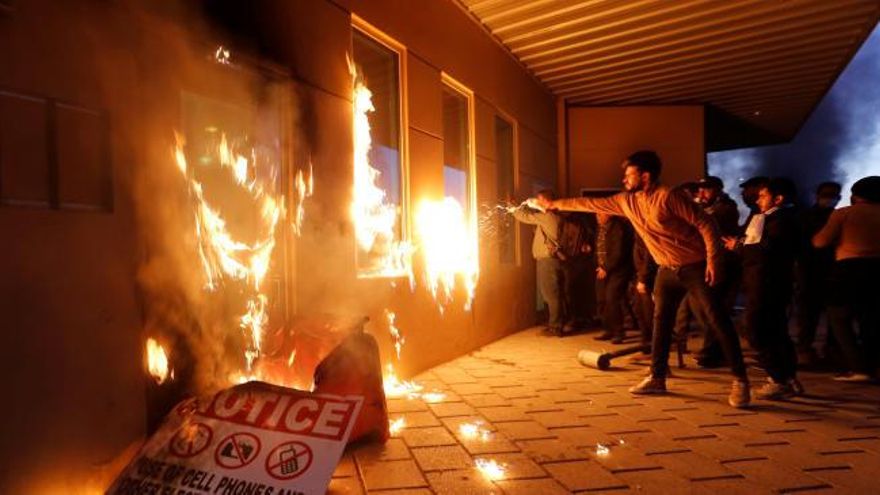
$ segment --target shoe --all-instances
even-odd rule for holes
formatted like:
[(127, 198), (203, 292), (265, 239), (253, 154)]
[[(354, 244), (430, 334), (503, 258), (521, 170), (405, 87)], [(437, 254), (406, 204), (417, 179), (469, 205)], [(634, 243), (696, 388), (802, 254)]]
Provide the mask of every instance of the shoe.
[(581, 326), (576, 323), (566, 323), (562, 328), (562, 333), (565, 334), (573, 333), (582, 328)]
[(860, 383), (865, 383), (870, 382), (874, 379), (870, 375), (863, 373), (847, 373), (845, 374), (838, 375), (832, 378), (835, 381), (841, 382)]
[(546, 326), (543, 331), (542, 333), (543, 335), (554, 336), (558, 337), (562, 335), (562, 331), (561, 327), (555, 326)]
[(788, 385), (790, 385), (796, 396), (800, 396), (804, 394), (805, 390), (801, 382), (796, 378), (792, 378), (788, 381)]
[(652, 375), (649, 375), (638, 384), (630, 388), (629, 393), (637, 395), (649, 395), (664, 394), (668, 391), (666, 389), (665, 378), (656, 378)]
[(737, 408), (743, 408), (748, 406), (750, 402), (750, 387), (747, 381), (740, 379), (735, 379), (732, 384), (731, 390), (728, 401), (731, 406)]
[(624, 343), (624, 337), (620, 336), (615, 336), (611, 341), (612, 344), (616, 345), (620, 345)]
[(762, 387), (756, 391), (755, 396), (757, 399), (766, 400), (784, 400), (796, 396), (797, 393), (792, 385), (792, 380), (781, 383), (776, 382), (768, 378), (768, 382)]
[(607, 340), (611, 340), (614, 336), (609, 332), (604, 332), (598, 336), (595, 337), (595, 340), (605, 341)]

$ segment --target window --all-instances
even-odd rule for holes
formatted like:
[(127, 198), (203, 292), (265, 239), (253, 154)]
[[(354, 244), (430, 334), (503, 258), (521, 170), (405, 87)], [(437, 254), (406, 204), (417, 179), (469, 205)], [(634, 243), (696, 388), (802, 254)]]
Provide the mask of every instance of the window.
[(475, 184), (473, 134), (473, 94), (458, 82), (444, 74), (443, 78), (442, 103), (444, 150), (443, 156), (444, 164), (444, 194), (457, 200), (467, 215), (469, 222), (474, 223), (473, 217), (475, 210), (476, 197)]
[[(501, 203), (509, 201), (515, 197), (516, 177), (516, 167), (515, 163), (516, 151), (516, 139), (514, 125), (500, 116), (496, 116), (494, 125), (496, 153), (497, 187), (497, 201)], [(498, 219), (498, 234), (499, 256), (501, 263), (514, 264), (518, 262), (517, 255), (517, 234), (516, 224), (511, 215), (500, 215)]]
[(355, 92), (359, 83), (369, 91), (371, 109), (355, 109), (355, 139), (367, 139), (357, 128), (359, 122), (368, 124), (368, 144), (355, 142), (356, 155), (362, 147), (366, 150), (366, 156), (355, 156), (355, 229), (357, 238), (356, 261), (358, 277), (390, 277), (407, 275), (409, 267), (402, 247), (406, 238), (407, 199), (405, 157), (404, 109), (402, 103), (405, 99), (405, 88), (402, 83), (405, 70), (405, 48), (357, 17), (353, 17), (354, 26), (352, 44), (353, 60), (356, 72)]

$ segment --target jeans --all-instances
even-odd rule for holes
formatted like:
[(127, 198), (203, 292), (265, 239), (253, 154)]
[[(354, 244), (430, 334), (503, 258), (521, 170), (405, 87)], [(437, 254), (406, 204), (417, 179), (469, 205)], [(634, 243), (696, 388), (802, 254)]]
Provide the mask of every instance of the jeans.
[[(828, 315), (836, 342), (839, 346), (850, 372), (869, 373), (877, 369), (880, 350), (880, 288), (877, 283), (880, 278), (880, 258), (856, 258), (836, 262), (832, 270), (829, 297)], [(859, 331), (857, 335), (853, 323), (858, 323)]]
[(602, 317), (603, 325), (606, 332), (616, 337), (624, 338), (623, 318), (624, 320), (624, 306), (629, 304), (627, 291), (632, 274), (628, 271), (622, 272), (611, 272), (607, 273), (606, 278), (601, 280), (596, 279), (596, 290)]
[(563, 307), (562, 312), (567, 318), (568, 322), (576, 324), (583, 324), (589, 321), (594, 311), (591, 298), (588, 297), (588, 286), (592, 279), (591, 263), (588, 256), (578, 256), (562, 262), (563, 279)]
[(548, 326), (553, 327), (560, 327), (562, 324), (562, 292), (563, 274), (561, 262), (555, 258), (540, 258), (536, 260), (538, 286), (542, 296), (548, 308), (549, 317), (548, 320)]
[(783, 383), (795, 377), (797, 365), (797, 358), (794, 344), (789, 334), (788, 327), (787, 307), (791, 298), (791, 289), (793, 281), (790, 276), (781, 273), (769, 275), (758, 267), (746, 267), (744, 271), (745, 307), (744, 322), (750, 344), (758, 354), (758, 360), (773, 380), (778, 383)]
[(636, 293), (636, 306), (637, 320), (641, 335), (641, 343), (644, 345), (650, 345), (653, 333), (654, 302), (650, 286), (647, 293)]
[(707, 324), (707, 331), (713, 332), (718, 339), (733, 374), (739, 379), (746, 380), (746, 371), (738, 338), (729, 316), (724, 310), (721, 303), (705, 281), (705, 263), (696, 263), (679, 267), (660, 267), (655, 283), (654, 292), (655, 311), (654, 318), (654, 331), (652, 347), (652, 375), (657, 378), (665, 378), (668, 372), (668, 359), (677, 310), (685, 294), (691, 294), (698, 317)]

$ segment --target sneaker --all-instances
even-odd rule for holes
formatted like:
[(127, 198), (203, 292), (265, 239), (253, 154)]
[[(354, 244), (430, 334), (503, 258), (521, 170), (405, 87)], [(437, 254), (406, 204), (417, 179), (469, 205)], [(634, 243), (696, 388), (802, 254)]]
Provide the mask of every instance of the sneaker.
[(766, 400), (784, 400), (796, 396), (797, 393), (792, 385), (792, 380), (781, 383), (776, 382), (768, 378), (768, 382), (762, 387), (756, 391), (755, 396), (757, 399)]
[(832, 378), (835, 381), (841, 382), (860, 383), (866, 383), (872, 381), (872, 377), (865, 373), (848, 373), (844, 374), (838, 375)]
[(740, 379), (735, 379), (732, 384), (731, 390), (728, 401), (731, 406), (737, 408), (743, 408), (749, 405), (750, 399), (750, 389), (749, 384), (747, 381)]
[(652, 375), (649, 375), (638, 384), (630, 388), (629, 392), (636, 395), (642, 395), (665, 394), (666, 390), (665, 378), (656, 378)]
[(797, 378), (791, 378), (788, 382), (795, 394), (795, 395), (800, 396), (804, 394), (805, 392), (804, 386), (802, 384)]

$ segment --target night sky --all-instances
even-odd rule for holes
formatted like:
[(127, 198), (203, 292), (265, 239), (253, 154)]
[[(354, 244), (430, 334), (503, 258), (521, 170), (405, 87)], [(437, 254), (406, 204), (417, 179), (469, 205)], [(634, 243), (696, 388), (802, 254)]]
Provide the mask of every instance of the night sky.
[(812, 203), (815, 187), (824, 180), (836, 180), (844, 185), (842, 205), (849, 204), (849, 189), (853, 182), (866, 175), (880, 175), (880, 28), (876, 28), (791, 142), (787, 144), (713, 153), (708, 155), (709, 174), (720, 176), (725, 181), (725, 188), (735, 200), (740, 200), (738, 184), (748, 177), (758, 175), (791, 177), (797, 182), (802, 203)]

